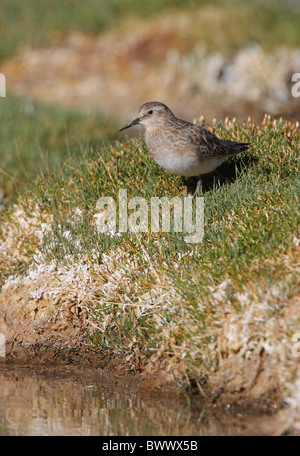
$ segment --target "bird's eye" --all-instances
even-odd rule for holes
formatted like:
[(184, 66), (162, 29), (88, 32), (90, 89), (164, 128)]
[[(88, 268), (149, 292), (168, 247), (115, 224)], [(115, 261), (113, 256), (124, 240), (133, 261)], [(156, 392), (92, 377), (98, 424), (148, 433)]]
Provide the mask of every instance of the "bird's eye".
[(149, 110), (148, 113), (149, 114), (151, 115), (153, 112), (153, 110)]

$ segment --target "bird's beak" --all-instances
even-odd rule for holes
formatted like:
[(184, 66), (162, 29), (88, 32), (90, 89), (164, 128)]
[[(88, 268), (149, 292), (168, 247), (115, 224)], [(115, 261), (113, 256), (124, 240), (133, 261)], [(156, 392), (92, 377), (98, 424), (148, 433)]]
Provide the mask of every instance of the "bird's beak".
[(119, 130), (120, 132), (124, 130), (140, 123), (140, 118), (137, 118), (135, 119), (130, 123)]

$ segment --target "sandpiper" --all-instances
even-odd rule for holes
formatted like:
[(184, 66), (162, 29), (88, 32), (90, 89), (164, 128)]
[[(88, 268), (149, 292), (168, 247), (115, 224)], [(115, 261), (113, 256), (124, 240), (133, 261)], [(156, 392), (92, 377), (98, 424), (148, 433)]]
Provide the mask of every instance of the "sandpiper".
[(121, 131), (138, 124), (142, 125), (146, 128), (145, 137), (145, 141), (150, 154), (159, 166), (174, 174), (182, 176), (187, 195), (187, 178), (195, 175), (198, 179), (194, 196), (202, 184), (202, 176), (215, 170), (227, 158), (240, 153), (248, 149), (249, 143), (243, 143), (220, 139), (204, 128), (198, 125), (176, 118), (170, 109), (164, 104), (160, 102), (147, 102), (140, 107), (138, 117), (119, 131)]

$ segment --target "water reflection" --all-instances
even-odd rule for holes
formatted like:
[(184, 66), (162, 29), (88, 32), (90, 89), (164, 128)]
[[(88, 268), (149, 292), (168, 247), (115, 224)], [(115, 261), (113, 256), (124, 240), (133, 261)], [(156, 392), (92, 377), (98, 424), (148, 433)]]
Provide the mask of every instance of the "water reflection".
[(263, 417), (263, 423), (269, 430), (263, 430), (261, 418), (253, 417), (242, 414), (234, 414), (222, 409), (206, 411), (198, 405), (188, 405), (186, 401), (151, 393), (139, 393), (130, 385), (123, 382), (121, 386), (113, 381), (103, 380), (98, 372), (86, 370), (79, 370), (71, 367), (40, 369), (14, 367), (1, 364), (0, 369), (0, 435), (90, 435), (115, 436), (138, 435), (149, 436), (180, 435), (184, 436), (197, 435), (226, 435), (274, 433), (279, 424), (271, 417)]

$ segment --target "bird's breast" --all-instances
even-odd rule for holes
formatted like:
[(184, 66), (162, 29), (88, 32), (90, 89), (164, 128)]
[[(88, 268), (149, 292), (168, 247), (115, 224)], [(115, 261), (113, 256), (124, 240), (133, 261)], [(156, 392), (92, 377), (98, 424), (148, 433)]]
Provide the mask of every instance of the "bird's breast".
[(218, 157), (206, 157), (200, 158), (195, 147), (190, 143), (184, 140), (171, 138), (161, 135), (152, 135), (146, 133), (145, 140), (150, 154), (159, 166), (168, 171), (174, 174), (187, 177), (193, 176), (197, 176), (208, 173), (212, 171), (224, 161)]

